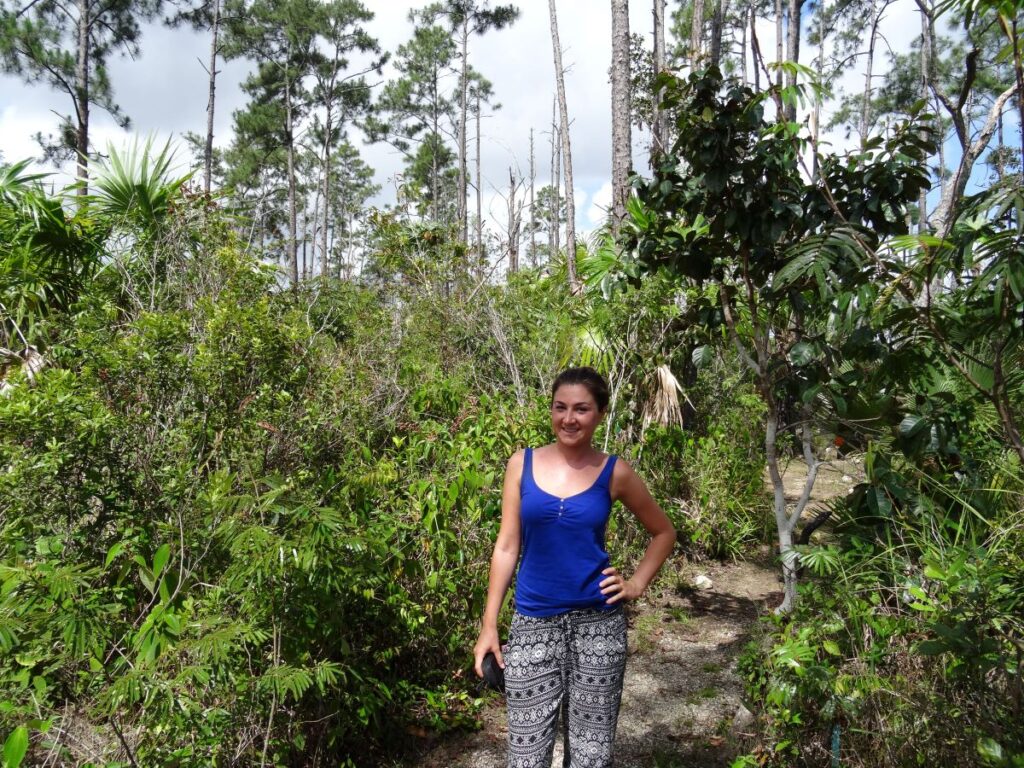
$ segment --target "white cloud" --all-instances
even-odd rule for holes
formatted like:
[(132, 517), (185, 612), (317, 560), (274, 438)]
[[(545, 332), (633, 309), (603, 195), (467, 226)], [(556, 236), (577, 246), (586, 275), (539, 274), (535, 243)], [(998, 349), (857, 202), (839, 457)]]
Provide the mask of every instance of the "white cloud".
[(612, 196), (612, 187), (610, 179), (604, 183), (594, 194), (587, 212), (587, 220), (591, 229), (602, 226), (608, 218), (608, 212), (611, 208)]
[[(550, 138), (554, 77), (548, 8), (543, 0), (518, 0), (522, 16), (512, 27), (469, 40), (470, 63), (493, 82), (496, 98), (503, 107), (481, 120), (484, 191), (506, 187), (510, 164), (525, 176), (529, 171), (529, 133), (534, 130), (536, 183), (539, 188), (550, 180)], [(604, 221), (600, 206), (607, 206), (611, 167), (609, 67), (611, 58), (609, 5), (591, 0), (558, 0), (558, 16), (566, 75), (579, 229)], [(133, 119), (134, 134), (164, 136), (205, 130), (208, 38), (187, 28), (171, 29), (155, 24), (145, 28), (139, 59), (111, 58), (110, 71), (116, 100)], [(36, 131), (53, 132), (57, 122), (54, 112), (70, 112), (68, 97), (40, 86), (28, 87), (13, 77), (0, 78), (0, 144), (8, 161), (39, 154), (31, 137)], [(410, 8), (424, 6), (427, 0), (365, 0), (377, 15), (368, 28), (391, 53), (410, 37), (412, 27), (406, 19)], [(216, 145), (229, 144), (233, 111), (243, 106), (247, 98), (238, 86), (251, 67), (244, 61), (221, 62), (217, 93)], [(920, 28), (914, 2), (903, 0), (892, 5), (882, 33), (893, 50), (905, 50)], [(377, 170), (377, 182), (383, 186), (377, 205), (394, 200), (394, 177), (404, 165), (400, 154), (386, 145), (360, 147), (365, 159)], [(107, 139), (124, 143), (129, 139), (98, 109), (94, 113), (94, 139), (100, 148)], [(631, 3), (631, 31), (651, 40), (651, 16), (649, 3)], [(774, 53), (774, 24), (758, 24), (761, 48), (767, 54)], [(634, 132), (634, 162), (640, 171), (646, 170), (645, 137)], [(504, 220), (503, 204), (485, 201), (485, 219)], [(852, 72), (843, 80), (844, 87), (859, 89), (863, 74)], [(800, 61), (809, 65), (816, 51), (805, 44)], [(881, 75), (888, 63), (880, 52), (875, 68)], [(471, 156), (475, 125), (470, 124)]]

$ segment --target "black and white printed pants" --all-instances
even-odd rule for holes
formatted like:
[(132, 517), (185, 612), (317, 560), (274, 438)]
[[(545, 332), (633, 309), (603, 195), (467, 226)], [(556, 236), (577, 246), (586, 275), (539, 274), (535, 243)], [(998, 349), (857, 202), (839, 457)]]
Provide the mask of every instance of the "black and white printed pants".
[(625, 615), (620, 607), (611, 611), (581, 610), (540, 618), (515, 613), (511, 625), (508, 647), (504, 655), (509, 731), (509, 768), (550, 768), (560, 708), (566, 725), (563, 768), (609, 768), (612, 764), (614, 739), (622, 690), (627, 648)]

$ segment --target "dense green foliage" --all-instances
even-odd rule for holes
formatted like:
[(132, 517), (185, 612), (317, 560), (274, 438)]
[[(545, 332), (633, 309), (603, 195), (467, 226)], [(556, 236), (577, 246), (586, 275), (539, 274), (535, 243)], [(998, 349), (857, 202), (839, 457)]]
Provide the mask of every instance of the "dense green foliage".
[[(739, 765), (818, 765), (833, 759), (852, 766), (1019, 765), (1024, 759), (1021, 673), (1023, 641), (1020, 509), (1024, 491), (1022, 340), (1024, 200), (1017, 184), (1002, 184), (963, 202), (948, 238), (906, 234), (909, 206), (922, 189), (928, 132), (913, 123), (899, 125), (845, 157), (820, 158), (816, 177), (805, 182), (795, 168), (803, 140), (792, 123), (766, 121), (762, 112), (765, 96), (725, 83), (712, 71), (681, 82), (665, 78), (666, 103), (676, 108), (680, 138), (633, 203), (632, 257), (623, 266), (639, 280), (657, 270), (688, 278), (690, 331), (721, 347), (738, 349), (767, 408), (766, 455), (776, 490), (776, 514), (787, 582), (799, 564), (816, 575), (751, 648), (742, 664), (763, 728), (764, 743)], [(866, 480), (835, 505), (841, 519), (828, 545), (798, 547), (780, 523), (798, 524), (800, 511), (787, 508), (774, 467), (778, 437), (788, 431), (796, 438), (812, 471), (818, 462), (813, 433), (837, 434), (846, 443), (865, 447)]]
[[(478, 701), (467, 672), (497, 522), (504, 463), (517, 447), (547, 441), (546, 386), (559, 367), (576, 360), (602, 366), (615, 383), (614, 404), (600, 440), (633, 458), (684, 533), (687, 552), (738, 555), (756, 535), (755, 510), (764, 507), (756, 435), (737, 441), (731, 425), (750, 423), (750, 403), (721, 398), (722, 387), (743, 392), (743, 381), (693, 376), (687, 392), (705, 423), (644, 426), (655, 358), (684, 370), (691, 354), (664, 334), (677, 317), (671, 281), (651, 283), (607, 301), (598, 293), (566, 299), (562, 277), (525, 273), (506, 287), (478, 287), (468, 278), (452, 232), (381, 216), (376, 223), (373, 283), (315, 281), (299, 291), (279, 291), (275, 271), (247, 253), (231, 219), (165, 176), (164, 154), (151, 163), (147, 153), (118, 158), (97, 184), (97, 197), (61, 222), (62, 230), (95, 232), (85, 263), (103, 267), (85, 284), (77, 261), (43, 276), (68, 293), (31, 292), (42, 301), (4, 319), (10, 339), (29, 327), (47, 365), (30, 381), (11, 360), (0, 400), (0, 504), (0, 728), (17, 746), (27, 733), (30, 757), (58, 745), (69, 762), (86, 759), (66, 733), (87, 733), (97, 755), (143, 765), (384, 763), (414, 732), (472, 725)], [(46, 198), (32, 178), (16, 177), (4, 199), (0, 221), (31, 223), (29, 207)], [(642, 537), (631, 517), (616, 516), (611, 532), (614, 557), (624, 563), (642, 553)], [(49, 245), (26, 236), (3, 253), (10, 264)]]
[[(618, 243), (601, 234), (565, 253), (529, 252), (532, 267), (496, 282), (495, 250), (467, 238), (467, 156), (467, 114), (493, 97), (461, 43), (497, 23), (483, 3), (437, 3), (412, 14), (416, 26), (377, 105), (364, 78), (386, 58), (363, 28), (371, 14), (361, 2), (226, 3), (222, 45), (211, 57), (258, 56), (223, 169), (223, 197), (199, 196), (169, 172), (171, 157), (148, 146), (92, 163), (89, 195), (49, 194), (24, 163), (0, 168), (0, 739), (5, 767), (43, 761), (117, 765), (396, 765), (421, 736), (474, 726), (481, 699), (468, 670), (499, 513), (503, 464), (516, 448), (547, 441), (547, 383), (566, 364), (595, 365), (613, 388), (600, 446), (632, 460), (676, 525), (683, 557), (741, 558), (775, 526), (786, 593), (781, 615), (766, 620), (741, 661), (759, 737), (737, 766), (1024, 766), (1022, 573), (1024, 486), (1024, 209), (1016, 153), (1003, 145), (1001, 113), (1023, 86), (1018, 1), (918, 4), (932, 28), (941, 8), (954, 11), (968, 41), (898, 57), (883, 89), (868, 87), (835, 119), (860, 122), (861, 144), (845, 155), (828, 155), (792, 116), (800, 99), (820, 105), (831, 74), (783, 63), (786, 88), (724, 80), (715, 67), (679, 79), (645, 68), (644, 112), (661, 96), (675, 139), (656, 151), (650, 180), (638, 178)], [(53, 3), (1, 4), (4, 67), (44, 81), (42, 41), (67, 43), (75, 19)], [(858, 451), (866, 471), (814, 545), (798, 544), (799, 525), (827, 444)], [(407, 172), (394, 209), (366, 208), (376, 188), (348, 133), (359, 125), (404, 152)], [(928, 221), (929, 168), (951, 124), (961, 145), (959, 181), (980, 158), (999, 117), (999, 145), (984, 158), (996, 171), (991, 187), (971, 197), (940, 168), (940, 199)], [(116, 43), (134, 49), (139, 18), (113, 2), (117, 31), (94, 30), (90, 101), (117, 112), (101, 63)], [(627, 569), (641, 555), (646, 538), (630, 516), (617, 511), (609, 527), (612, 559)], [(533, 225), (551, 245), (566, 214), (557, 186), (536, 194)], [(800, 502), (787, 500), (778, 466), (799, 453), (811, 470)], [(930, 90), (947, 122), (916, 105), (921, 67)], [(816, 8), (856, 26), (868, 4)], [(862, 32), (848, 28), (831, 55), (850, 61)], [(510, 201), (509, 239), (496, 245), (513, 262), (519, 230)], [(576, 259), (585, 290), (567, 296), (569, 259)], [(79, 146), (87, 151), (85, 114), (76, 115)], [(49, 62), (70, 73), (70, 50)], [(272, 261), (288, 262), (287, 289)]]

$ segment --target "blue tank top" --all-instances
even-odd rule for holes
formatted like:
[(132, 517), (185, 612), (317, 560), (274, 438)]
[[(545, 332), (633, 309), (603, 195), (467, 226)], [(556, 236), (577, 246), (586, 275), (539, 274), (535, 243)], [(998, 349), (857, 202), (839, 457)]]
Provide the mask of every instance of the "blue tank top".
[(610, 455), (596, 481), (586, 490), (565, 498), (560, 498), (539, 488), (533, 477), (532, 449), (526, 448), (521, 483), (521, 503), (520, 512), (522, 551), (515, 591), (515, 609), (526, 616), (543, 617), (580, 609), (615, 609), (617, 605), (607, 605), (599, 586), (603, 570), (609, 567), (610, 560), (605, 548), (605, 533), (612, 503), (610, 483), (616, 457)]

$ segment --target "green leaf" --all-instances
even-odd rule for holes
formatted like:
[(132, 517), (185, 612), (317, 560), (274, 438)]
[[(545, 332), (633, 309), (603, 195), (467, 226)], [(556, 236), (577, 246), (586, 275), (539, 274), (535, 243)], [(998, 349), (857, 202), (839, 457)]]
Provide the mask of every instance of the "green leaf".
[(692, 353), (692, 361), (695, 367), (700, 368), (705, 366), (711, 363), (713, 359), (713, 349), (708, 345), (703, 345), (695, 348)]
[(170, 556), (170, 549), (168, 544), (163, 544), (156, 552), (154, 555), (152, 572), (154, 579), (158, 577), (163, 570)]
[(117, 542), (109, 549), (105, 559), (104, 568), (108, 568), (115, 558), (120, 554), (124, 547), (124, 542)]
[(150, 593), (155, 593), (156, 581), (153, 577), (151, 572), (148, 567), (140, 566), (138, 570), (140, 580)]
[(4, 744), (3, 753), (4, 764), (5, 768), (18, 768), (27, 753), (29, 742), (28, 729), (24, 726), (19, 726), (9, 735)]
[(790, 358), (793, 364), (798, 367), (802, 367), (808, 364), (814, 360), (816, 356), (816, 349), (814, 345), (807, 342), (802, 341), (793, 345), (790, 351)]
[(914, 438), (929, 426), (929, 421), (920, 415), (910, 414), (905, 417), (901, 422), (899, 426), (899, 433), (901, 437), (908, 439)]
[(1003, 760), (1003, 750), (1000, 744), (990, 737), (980, 737), (977, 742), (977, 752), (984, 760), (992, 762), (999, 762)]

